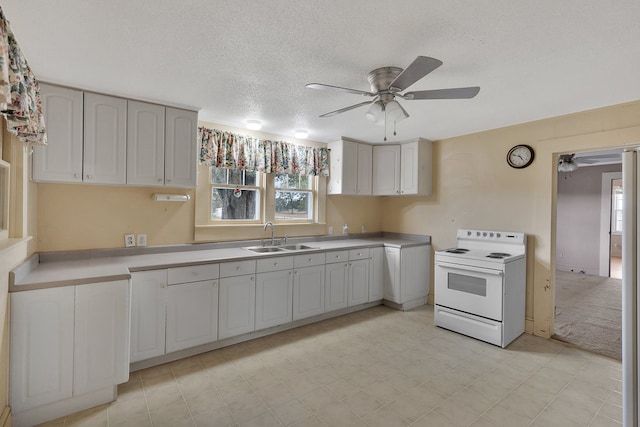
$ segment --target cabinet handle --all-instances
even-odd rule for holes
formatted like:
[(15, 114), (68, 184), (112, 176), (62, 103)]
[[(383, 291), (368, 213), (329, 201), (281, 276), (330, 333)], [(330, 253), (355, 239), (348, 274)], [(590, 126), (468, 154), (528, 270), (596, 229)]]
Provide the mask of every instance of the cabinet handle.
[(240, 271), (241, 269), (241, 267), (239, 266), (235, 268), (237, 269), (235, 270)]
[(158, 182), (162, 182), (162, 178), (158, 178), (157, 180)]
[(298, 271), (295, 271), (294, 274), (297, 275), (298, 273)]
[(338, 255), (337, 254), (336, 259), (340, 259), (341, 257), (342, 256)]
[(218, 286), (218, 282), (216, 280), (215, 282), (214, 280), (213, 285), (214, 288)]
[(93, 178), (92, 175), (87, 175), (86, 178), (88, 179), (92, 179)]
[(166, 288), (167, 286), (167, 284), (163, 283), (161, 284), (161, 288)]
[(167, 181), (168, 183), (172, 182), (172, 179), (167, 179)]
[(254, 281), (254, 276), (251, 276), (250, 279), (250, 281)]
[(274, 266), (277, 266), (279, 264), (276, 262), (274, 262)]
[(312, 262), (314, 260), (311, 258), (309, 258), (308, 262)]
[(292, 274), (293, 273), (289, 272), (288, 275), (291, 276)]
[(73, 177), (77, 179), (80, 178), (80, 175), (76, 173), (76, 174), (73, 175)]

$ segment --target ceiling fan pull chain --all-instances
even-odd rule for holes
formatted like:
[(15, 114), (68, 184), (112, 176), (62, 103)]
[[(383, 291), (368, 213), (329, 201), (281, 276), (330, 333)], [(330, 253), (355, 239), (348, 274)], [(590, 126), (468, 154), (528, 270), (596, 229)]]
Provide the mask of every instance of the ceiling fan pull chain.
[(397, 135), (396, 130), (396, 126), (397, 122), (395, 120), (394, 123), (394, 130), (393, 135), (395, 136)]

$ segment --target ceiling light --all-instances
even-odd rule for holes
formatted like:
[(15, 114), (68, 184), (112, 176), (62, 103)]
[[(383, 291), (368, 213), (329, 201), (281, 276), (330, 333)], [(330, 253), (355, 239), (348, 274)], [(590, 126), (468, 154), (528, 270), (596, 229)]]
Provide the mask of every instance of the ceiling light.
[(571, 172), (575, 171), (578, 167), (577, 163), (571, 162), (566, 162), (561, 160), (558, 165), (558, 171), (561, 172)]
[(247, 120), (246, 125), (247, 128), (251, 130), (259, 130), (262, 128), (262, 124), (260, 121), (256, 120)]
[(399, 122), (407, 118), (408, 114), (406, 112), (397, 101), (393, 100), (386, 104), (386, 111), (388, 119), (394, 122)]
[(381, 101), (377, 101), (371, 104), (371, 105), (365, 114), (365, 117), (376, 124), (381, 125), (385, 123), (384, 105)]
[(301, 139), (305, 139), (308, 138), (309, 134), (308, 131), (299, 129), (300, 130), (295, 130), (294, 134), (295, 138)]

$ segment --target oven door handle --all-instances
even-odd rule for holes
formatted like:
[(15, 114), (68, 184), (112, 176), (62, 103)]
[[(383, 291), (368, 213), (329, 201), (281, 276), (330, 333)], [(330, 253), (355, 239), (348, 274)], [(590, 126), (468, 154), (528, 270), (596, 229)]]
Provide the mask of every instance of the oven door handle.
[(493, 270), (481, 268), (470, 266), (464, 266), (443, 262), (436, 262), (436, 266), (439, 266), (448, 269), (452, 269), (460, 271), (475, 272), (499, 276), (503, 276), (503, 271), (499, 270)]

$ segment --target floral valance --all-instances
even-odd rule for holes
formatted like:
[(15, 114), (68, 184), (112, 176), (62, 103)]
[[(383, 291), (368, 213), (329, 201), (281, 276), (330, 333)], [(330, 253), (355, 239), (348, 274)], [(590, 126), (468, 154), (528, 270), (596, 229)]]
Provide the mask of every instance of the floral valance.
[(38, 84), (17, 42), (0, 6), (0, 112), (6, 119), (8, 132), (18, 136), (22, 141), (46, 144), (46, 133)]
[(223, 168), (281, 174), (328, 176), (329, 171), (328, 158), (328, 150), (322, 147), (302, 146), (280, 141), (262, 140), (248, 136), (240, 135), (229, 132), (199, 127), (198, 132), (198, 139), (200, 143), (200, 162), (205, 165)]

